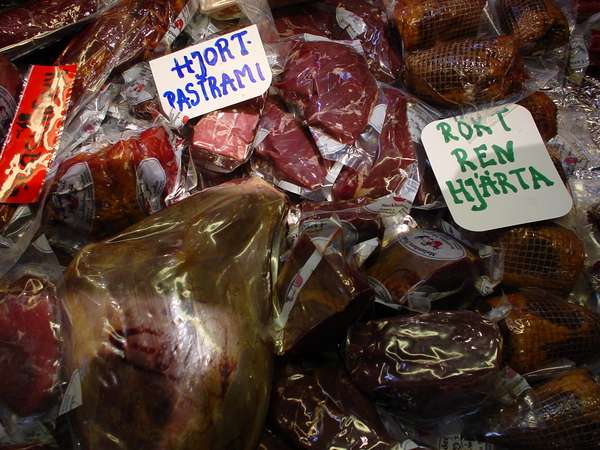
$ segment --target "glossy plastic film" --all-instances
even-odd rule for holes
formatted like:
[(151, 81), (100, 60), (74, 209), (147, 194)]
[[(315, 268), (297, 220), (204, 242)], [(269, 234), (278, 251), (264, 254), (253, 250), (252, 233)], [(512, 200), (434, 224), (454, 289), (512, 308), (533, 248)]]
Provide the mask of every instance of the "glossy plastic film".
[[(132, 449), (168, 448), (174, 450), (197, 448), (209, 450), (254, 450), (262, 433), (271, 383), (271, 352), (266, 329), (270, 316), (273, 258), (286, 206), (284, 195), (257, 178), (208, 189), (140, 222), (112, 239), (84, 248), (69, 267), (60, 295), (66, 315), (65, 348), (67, 374), (80, 370), (83, 405), (74, 411), (74, 423), (85, 448)], [(232, 276), (241, 283), (231, 283)]]

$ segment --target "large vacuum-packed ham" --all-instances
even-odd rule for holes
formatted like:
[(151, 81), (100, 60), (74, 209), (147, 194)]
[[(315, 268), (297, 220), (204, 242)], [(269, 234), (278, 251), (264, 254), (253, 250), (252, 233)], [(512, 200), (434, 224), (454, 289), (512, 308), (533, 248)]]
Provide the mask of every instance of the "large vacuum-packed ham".
[(501, 36), (496, 38), (476, 39), (468, 39), (438, 44), (429, 49), (412, 52), (405, 56), (405, 82), (411, 91), (424, 100), (436, 105), (447, 107), (454, 107), (488, 101), (500, 100), (519, 89), (523, 81), (524, 73), (523, 65), (518, 53), (517, 41), (512, 36)]
[(372, 109), (377, 99), (378, 93), (376, 79), (371, 75), (365, 58), (349, 45), (335, 42), (311, 42), (297, 41), (294, 45), (280, 81), (276, 85), (285, 100), (299, 109), (310, 126), (318, 129), (341, 143), (349, 144), (354, 142), (367, 126)]
[(505, 337), (505, 358), (508, 365), (521, 374), (544, 368), (563, 359), (583, 363), (595, 356), (600, 345), (600, 316), (586, 308), (566, 301), (560, 297), (545, 291), (529, 289), (505, 296), (489, 299), (488, 304), (494, 308), (510, 307), (508, 314), (501, 324)]
[(447, 414), (465, 412), (477, 408), (493, 385), (500, 370), (502, 339), (498, 327), (475, 312), (460, 311), (456, 312), (435, 312), (413, 316), (402, 316), (355, 325), (349, 332), (345, 350), (346, 365), (355, 384), (368, 395), (389, 403), (391, 408), (397, 411), (418, 413), (422, 418), (440, 417)]
[(69, 374), (80, 369), (83, 405), (74, 411), (75, 425), (85, 449), (128, 450), (152, 449), (255, 450), (261, 435), (268, 404), (272, 370), (271, 351), (265, 330), (269, 322), (272, 275), (272, 249), (280, 237), (279, 230), (286, 207), (285, 197), (262, 180), (250, 179), (208, 189), (140, 222), (114, 238), (85, 248), (75, 259), (67, 271), (61, 296), (68, 321), (65, 334), (66, 369)]
[(483, 18), (483, 9), (486, 1), (480, 0), (471, 1), (462, 0), (398, 0), (394, 13), (397, 28), (402, 40), (404, 50), (409, 51), (417, 49), (430, 47), (439, 42), (452, 40), (463, 37), (475, 37), (480, 28)]
[(58, 307), (53, 285), (44, 280), (31, 276), (27, 276), (6, 286), (0, 286), (0, 372), (2, 376), (0, 384), (0, 403), (6, 406), (13, 412), (20, 416), (28, 416), (35, 413), (39, 413), (53, 406), (52, 401), (56, 398), (61, 366), (59, 334)]
[(97, 151), (82, 152), (62, 162), (58, 168), (49, 195), (47, 218), (46, 223), (56, 231), (67, 229), (85, 238), (100, 239), (116, 233), (147, 216), (164, 208), (168, 200), (173, 198), (181, 188), (180, 182), (181, 164), (171, 137), (165, 128), (153, 127), (136, 136), (107, 145)]

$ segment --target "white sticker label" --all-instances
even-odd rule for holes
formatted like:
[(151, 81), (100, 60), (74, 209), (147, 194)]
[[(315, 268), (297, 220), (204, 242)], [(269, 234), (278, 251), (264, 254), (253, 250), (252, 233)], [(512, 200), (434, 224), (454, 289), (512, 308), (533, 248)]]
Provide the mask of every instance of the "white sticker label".
[(532, 117), (527, 109), (519, 105), (511, 104), (461, 116), (435, 121), (426, 126), (422, 134), (422, 140), (444, 198), (456, 223), (467, 230), (484, 231), (565, 216), (572, 208), (572, 199), (553, 163)]
[(66, 390), (62, 401), (59, 410), (59, 416), (67, 413), (77, 408), (83, 404), (82, 398), (81, 383), (80, 374), (79, 370), (75, 370), (72, 375)]
[(386, 115), (387, 105), (383, 103), (375, 106), (369, 118), (369, 125), (375, 129), (381, 135)]
[(145, 158), (138, 166), (136, 171), (137, 185), (137, 197), (140, 208), (150, 214), (154, 214), (162, 209), (162, 198), (166, 182), (166, 174), (159, 160), (155, 158)]
[(462, 438), (461, 435), (449, 435), (439, 439), (437, 447), (440, 450), (493, 450), (494, 448), (491, 444), (478, 442), (474, 441), (470, 441)]
[(411, 252), (428, 259), (449, 261), (458, 260), (466, 256), (466, 250), (459, 242), (450, 237), (438, 232), (429, 230), (417, 230), (402, 236), (398, 239), (398, 243)]
[(89, 167), (86, 162), (80, 162), (75, 164), (68, 169), (59, 181), (57, 189), (52, 197), (52, 201), (54, 208), (59, 214), (63, 222), (74, 228), (82, 231), (91, 229), (95, 215), (95, 204), (94, 181)]
[(366, 32), (367, 26), (365, 22), (360, 17), (353, 13), (341, 7), (336, 7), (336, 18), (338, 25), (346, 31), (352, 39), (355, 39), (362, 34)]
[(151, 61), (150, 64), (157, 89), (163, 108), (169, 117), (181, 117), (183, 121), (257, 97), (266, 92), (271, 84), (272, 74), (264, 48), (256, 24), (201, 43)]

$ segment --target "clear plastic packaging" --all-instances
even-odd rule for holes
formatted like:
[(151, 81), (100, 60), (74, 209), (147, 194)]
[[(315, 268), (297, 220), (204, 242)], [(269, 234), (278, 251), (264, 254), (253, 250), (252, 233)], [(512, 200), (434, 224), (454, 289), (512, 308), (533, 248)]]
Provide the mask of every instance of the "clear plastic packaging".
[(182, 150), (174, 136), (164, 127), (156, 126), (134, 134), (122, 136), (120, 141), (99, 143), (62, 161), (58, 167), (48, 196), (44, 226), (52, 243), (72, 254), (89, 240), (97, 240), (113, 235), (149, 215), (158, 212), (167, 205), (187, 195), (184, 181), (185, 173), (182, 168)]
[(491, 245), (499, 251), (504, 252), (504, 268), (503, 283), (515, 287), (537, 287), (543, 289), (569, 292), (583, 271), (585, 254), (582, 242), (573, 231), (556, 224), (548, 223), (539, 223), (535, 224), (517, 226), (503, 232)]
[(435, 312), (413, 316), (399, 316), (356, 325), (350, 329), (345, 348), (346, 366), (355, 385), (372, 398), (387, 404), (390, 409), (418, 421), (429, 420), (447, 415), (459, 415), (473, 412), (481, 405), (500, 374), (501, 362), (502, 338), (498, 327), (475, 312), (467, 311)]
[(0, 55), (0, 147), (1, 149), (5, 137), (16, 110), (17, 106), (18, 95), (21, 87), (21, 77), (17, 68), (4, 56)]
[(79, 253), (68, 269), (59, 295), (68, 319), (64, 325), (65, 371), (68, 375), (79, 373), (83, 403), (71, 415), (73, 425), (84, 448), (135, 450), (150, 448), (232, 450), (255, 450), (262, 432), (268, 405), (272, 371), (272, 353), (267, 329), (270, 319), (272, 287), (286, 206), (285, 196), (263, 181), (254, 178), (207, 189), (142, 221), (111, 239), (88, 246)]
[(523, 374), (543, 368), (562, 359), (567, 359), (578, 363), (582, 363), (594, 358), (600, 345), (600, 315), (576, 304), (569, 303), (564, 299), (546, 291), (529, 289), (489, 299), (486, 303), (495, 309), (505, 304), (510, 306), (507, 316), (500, 322), (505, 336), (505, 360), (510, 367)]

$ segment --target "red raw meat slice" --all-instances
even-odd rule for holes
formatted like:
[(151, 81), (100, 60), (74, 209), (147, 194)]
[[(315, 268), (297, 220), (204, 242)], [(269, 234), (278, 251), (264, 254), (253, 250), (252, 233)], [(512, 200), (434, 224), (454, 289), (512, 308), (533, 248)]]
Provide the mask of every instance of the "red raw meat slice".
[(251, 146), (254, 140), (256, 129), (259, 122), (263, 101), (262, 96), (240, 104), (210, 113), (201, 118), (194, 128), (192, 147), (192, 156), (196, 165), (221, 172), (231, 172), (247, 161), (251, 153)]
[(281, 37), (288, 37), (305, 34), (310, 34), (329, 38), (333, 38), (343, 31), (336, 24), (335, 12), (333, 8), (315, 3), (302, 5), (286, 8), (274, 11), (275, 23), (278, 31)]
[(55, 298), (53, 289), (42, 280), (25, 278), (0, 293), (0, 371), (2, 378), (0, 385), (0, 402), (8, 406), (12, 411), (21, 416), (27, 416), (40, 411), (47, 407), (54, 394), (54, 388), (58, 380), (60, 367), (59, 362), (59, 342), (52, 325), (55, 320)]
[(296, 120), (292, 114), (286, 111), (284, 106), (273, 99), (268, 98), (261, 123), (261, 128), (270, 131), (268, 135), (256, 148), (257, 157), (270, 161), (278, 178), (290, 182), (307, 189), (314, 190), (322, 186), (325, 182), (326, 170), (323, 161), (315, 144), (307, 130)]
[(375, 78), (371, 75), (365, 58), (348, 45), (329, 41), (303, 42), (298, 41), (294, 46), (281, 79), (276, 85), (282, 92), (283, 99), (299, 108), (308, 124), (326, 133), (343, 144), (349, 144), (355, 141), (367, 126), (370, 114), (378, 95), (378, 88)]
[(384, 93), (387, 103), (386, 115), (379, 141), (379, 148), (378, 155), (372, 167), (357, 171), (346, 167), (337, 179), (334, 189), (334, 198), (341, 200), (364, 197), (375, 199), (393, 193), (397, 193), (407, 178), (407, 171), (411, 165), (416, 163), (416, 151), (410, 135), (407, 113), (407, 101), (400, 91), (392, 88), (385, 88)]

